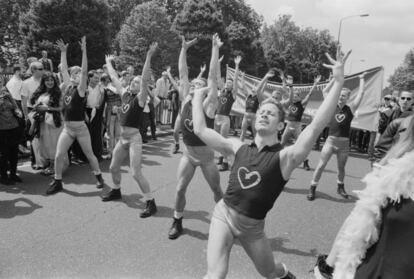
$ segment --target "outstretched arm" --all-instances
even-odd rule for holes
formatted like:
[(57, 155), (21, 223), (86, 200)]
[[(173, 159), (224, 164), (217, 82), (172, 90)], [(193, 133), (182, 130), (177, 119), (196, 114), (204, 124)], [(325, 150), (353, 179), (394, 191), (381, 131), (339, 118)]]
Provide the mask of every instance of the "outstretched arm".
[(187, 56), (187, 49), (196, 43), (197, 39), (197, 38), (194, 39), (188, 42), (186, 42), (184, 36), (181, 36), (182, 44), (181, 52), (180, 53), (179, 58), (179, 62), (178, 69), (179, 67), (180, 87), (179, 93), (180, 97), (180, 100), (183, 101), (189, 92), (190, 87), (188, 75)]
[(67, 54), (67, 50), (68, 44), (65, 44), (61, 39), (57, 41), (57, 46), (59, 49), (61, 53), (61, 57), (60, 61), (61, 67), (61, 71), (63, 82), (63, 86), (62, 91), (70, 85), (70, 76), (68, 71)]
[(319, 82), (321, 78), (321, 76), (319, 75), (315, 78), (314, 83), (312, 87), (309, 92), (302, 101), (302, 105), (305, 106), (306, 106), (309, 100), (309, 99), (313, 92), (315, 88)]
[(334, 114), (336, 106), (344, 81), (344, 65), (350, 53), (350, 51), (343, 57), (340, 51), (340, 47), (338, 47), (336, 61), (327, 54), (327, 56), (332, 65), (328, 65), (324, 64), (324, 66), (332, 69), (334, 82), (332, 87), (328, 95), (323, 101), (310, 125), (308, 125), (298, 138), (295, 144), (282, 150), (281, 153), (281, 161), (283, 178), (288, 179), (295, 168), (306, 159), (309, 154), (316, 139), (328, 124)]
[(208, 85), (210, 89), (206, 98), (203, 103), (204, 110), (209, 117), (213, 118), (217, 107), (218, 86), (217, 73), (219, 65), (218, 59), (219, 55), (219, 49), (223, 44), (217, 34), (214, 34), (212, 40), (212, 53), (210, 62), (210, 66), (208, 80)]
[(80, 82), (78, 86), (79, 95), (84, 98), (87, 87), (87, 81), (88, 75), (87, 77), (88, 71), (88, 64), (87, 53), (86, 40), (86, 36), (83, 36), (80, 43), (82, 52), (82, 60), (81, 71)]
[(114, 57), (111, 55), (106, 55), (105, 58), (108, 74), (110, 75), (112, 84), (115, 86), (117, 92), (115, 93), (121, 94), (122, 92), (122, 84), (120, 80), (119, 79), (118, 74), (114, 68), (113, 67), (111, 61), (113, 61)]
[(242, 57), (241, 56), (237, 56), (234, 61), (235, 63), (235, 73), (233, 81), (233, 96), (234, 100), (236, 100), (238, 92), (238, 83), (239, 69), (239, 65), (242, 59)]
[(222, 136), (218, 133), (212, 129), (211, 129), (206, 126), (205, 117), (203, 110), (203, 101), (206, 95), (212, 88), (208, 87), (195, 90), (193, 101), (192, 112), (193, 120), (194, 132), (204, 143), (216, 151), (226, 156), (234, 155), (242, 144), (238, 139), (227, 139)]
[(172, 78), (171, 72), (171, 68), (169, 65), (166, 70), (167, 74), (168, 77), (171, 83), (175, 90), (179, 91), (179, 87), (177, 83), (173, 77)]
[(140, 93), (139, 91), (138, 96), (139, 106), (144, 107), (146, 100), (147, 102), (148, 92), (148, 82), (150, 79), (151, 60), (153, 55), (155, 52), (158, 45), (159, 44), (155, 42), (150, 45), (148, 52), (147, 50), (147, 53), (145, 63), (142, 71), (140, 87)]
[(353, 114), (355, 113), (361, 103), (363, 95), (364, 95), (365, 91), (365, 77), (366, 73), (365, 72), (359, 76), (360, 80), (359, 89), (357, 97), (355, 99), (349, 106)]
[(323, 98), (327, 98), (326, 97), (328, 94), (333, 85), (334, 81), (334, 79), (332, 77), (332, 72), (329, 78), (329, 81), (325, 88), (324, 88), (322, 92)]
[(264, 89), (266, 84), (267, 84), (268, 79), (274, 76), (274, 74), (275, 74), (273, 69), (270, 69), (263, 78), (258, 85), (255, 90), (258, 97), (259, 103), (261, 103), (267, 97), (264, 93)]

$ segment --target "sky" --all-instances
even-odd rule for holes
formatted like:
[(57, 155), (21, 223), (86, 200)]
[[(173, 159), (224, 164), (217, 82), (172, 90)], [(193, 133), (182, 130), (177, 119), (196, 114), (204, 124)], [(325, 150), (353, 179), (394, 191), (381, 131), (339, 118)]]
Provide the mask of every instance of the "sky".
[(280, 14), (290, 14), (297, 25), (301, 27), (311, 27), (319, 29), (328, 29), (337, 40), (340, 18), (352, 15), (369, 14), (369, 17), (356, 17), (343, 20), (340, 38), (343, 50), (352, 49), (352, 53), (347, 63), (345, 70), (346, 74), (355, 73), (377, 66), (384, 66), (384, 86), (388, 84), (387, 79), (402, 62), (407, 52), (414, 47), (414, 0), (408, 0), (245, 0), (256, 12), (264, 17), (265, 24), (271, 25)]

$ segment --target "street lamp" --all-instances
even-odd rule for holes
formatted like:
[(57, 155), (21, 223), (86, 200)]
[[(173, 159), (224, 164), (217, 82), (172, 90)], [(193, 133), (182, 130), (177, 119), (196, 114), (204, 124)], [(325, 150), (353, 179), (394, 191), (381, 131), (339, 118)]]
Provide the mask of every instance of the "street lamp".
[(338, 45), (340, 41), (340, 37), (341, 31), (342, 21), (350, 18), (359, 17), (367, 17), (370, 15), (368, 14), (361, 14), (359, 15), (353, 15), (344, 17), (340, 19), (339, 29), (338, 34)]

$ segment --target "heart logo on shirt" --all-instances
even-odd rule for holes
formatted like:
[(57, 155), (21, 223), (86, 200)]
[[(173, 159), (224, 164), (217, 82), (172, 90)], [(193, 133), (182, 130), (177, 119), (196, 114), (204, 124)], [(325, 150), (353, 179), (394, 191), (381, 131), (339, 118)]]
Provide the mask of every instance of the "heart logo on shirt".
[(124, 104), (122, 107), (122, 111), (124, 114), (128, 111), (130, 107), (129, 104)]
[(223, 105), (227, 103), (227, 98), (226, 97), (222, 97), (220, 100)]
[(292, 113), (296, 113), (298, 110), (299, 109), (295, 106), (291, 106), (290, 110), (291, 110)]
[(343, 122), (346, 117), (345, 114), (336, 114), (335, 117), (336, 121), (339, 123)]
[(250, 172), (246, 167), (240, 167), (238, 170), (238, 178), (240, 185), (242, 189), (247, 189), (252, 188), (256, 186), (260, 183), (261, 179), (260, 173), (258, 171), (254, 171)]
[(69, 105), (72, 99), (72, 96), (68, 95), (67, 94), (64, 98), (64, 101), (66, 105)]
[(193, 121), (189, 119), (185, 119), (184, 124), (185, 127), (188, 131), (193, 132)]

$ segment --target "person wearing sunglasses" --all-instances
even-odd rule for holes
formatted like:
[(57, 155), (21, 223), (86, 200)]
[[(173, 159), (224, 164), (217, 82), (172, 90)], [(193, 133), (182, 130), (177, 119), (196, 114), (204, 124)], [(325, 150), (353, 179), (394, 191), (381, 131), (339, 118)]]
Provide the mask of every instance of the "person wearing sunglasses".
[(412, 114), (412, 108), (414, 95), (413, 92), (407, 91), (402, 91), (398, 99), (398, 107), (393, 110), (388, 120), (387, 125), (387, 126), (394, 120), (401, 117), (405, 117), (411, 114)]

